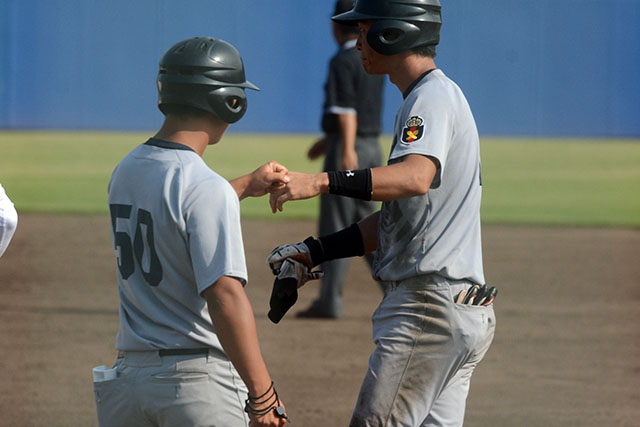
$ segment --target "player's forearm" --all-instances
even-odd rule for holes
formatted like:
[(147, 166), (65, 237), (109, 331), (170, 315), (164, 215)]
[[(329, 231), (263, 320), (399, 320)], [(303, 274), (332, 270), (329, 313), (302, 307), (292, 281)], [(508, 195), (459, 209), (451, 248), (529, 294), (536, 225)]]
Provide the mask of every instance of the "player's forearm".
[(271, 380), (260, 351), (253, 311), (242, 285), (235, 278), (223, 277), (204, 293), (207, 301), (210, 315), (215, 326), (215, 330), (224, 350), (245, 383), (251, 395), (258, 396), (264, 393), (270, 386)]
[(280, 192), (275, 192), (271, 194), (270, 201), (272, 212), (282, 211), (283, 204), (289, 200), (300, 200), (315, 197), (322, 193), (327, 193), (329, 190), (329, 180), (327, 172), (316, 174), (308, 174), (293, 172), (289, 172), (288, 176), (290, 180), (284, 190)]
[(318, 195), (329, 192), (329, 178), (326, 172), (315, 174), (310, 174), (291, 172), (289, 174), (290, 181), (287, 185), (287, 189), (289, 194), (289, 199), (296, 200), (306, 199), (318, 196)]
[(246, 193), (251, 181), (251, 174), (248, 174), (229, 181), (238, 196), (239, 200), (242, 200), (248, 196)]
[(308, 197), (314, 197), (320, 194), (329, 192), (329, 178), (326, 172), (316, 174), (308, 174), (307, 178), (310, 184), (309, 183), (310, 194), (314, 195)]
[(362, 235), (362, 239), (365, 253), (373, 252), (377, 249), (378, 235), (378, 230), (380, 211), (377, 211), (372, 214), (366, 217), (357, 223), (359, 227)]
[(260, 197), (264, 195), (268, 192), (272, 192), (284, 188), (289, 179), (287, 176), (288, 171), (286, 167), (275, 161), (271, 161), (256, 169), (251, 173), (240, 177), (230, 181), (231, 186), (233, 187), (240, 201), (247, 197)]
[(289, 172), (290, 181), (284, 191), (273, 193), (270, 198), (270, 204), (273, 212), (282, 211), (284, 203), (290, 200), (298, 200), (311, 198), (327, 192), (344, 196), (377, 201), (386, 201), (402, 199), (427, 194), (437, 170), (434, 160), (425, 156), (413, 154), (407, 156), (403, 161), (392, 165), (371, 169), (371, 179), (367, 180), (366, 175), (370, 170), (339, 172), (334, 171), (330, 190), (329, 174), (325, 172), (318, 174), (305, 174)]
[[(353, 157), (355, 154), (355, 147), (357, 131), (357, 115), (353, 114), (338, 114), (337, 118), (342, 147), (342, 151), (343, 159)], [(357, 164), (352, 166), (352, 168), (357, 168)]]

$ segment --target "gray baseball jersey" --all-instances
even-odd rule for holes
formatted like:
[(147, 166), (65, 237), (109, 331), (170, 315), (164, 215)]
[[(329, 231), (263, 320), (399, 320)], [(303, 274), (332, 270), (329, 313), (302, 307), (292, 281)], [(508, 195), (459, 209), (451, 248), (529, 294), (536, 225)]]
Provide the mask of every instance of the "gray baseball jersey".
[(108, 200), (111, 214), (114, 245), (118, 262), (118, 287), (120, 299), (120, 326), (116, 341), (116, 349), (134, 351), (173, 348), (221, 347), (212, 324), (202, 292), (222, 276), (233, 276), (246, 285), (247, 273), (241, 232), (238, 197), (229, 182), (208, 168), (200, 156), (185, 145), (154, 139), (137, 147), (118, 164), (111, 177)]
[(438, 164), (438, 169), (430, 189), (426, 195), (383, 203), (379, 225), (379, 236), (373, 275), (377, 280), (394, 281), (418, 275), (436, 273), (448, 279), (467, 279), (480, 284), (484, 283), (482, 258), (480, 220), (481, 184), (479, 138), (471, 110), (460, 88), (440, 70), (436, 69), (430, 72), (405, 94), (405, 99), (396, 117), (394, 139), (388, 163), (393, 164), (410, 154), (418, 154), (435, 158)]
[(4, 188), (0, 184), (0, 256), (2, 256), (9, 244), (13, 236), (17, 226), (18, 218), (17, 212), (12, 202), (6, 194)]

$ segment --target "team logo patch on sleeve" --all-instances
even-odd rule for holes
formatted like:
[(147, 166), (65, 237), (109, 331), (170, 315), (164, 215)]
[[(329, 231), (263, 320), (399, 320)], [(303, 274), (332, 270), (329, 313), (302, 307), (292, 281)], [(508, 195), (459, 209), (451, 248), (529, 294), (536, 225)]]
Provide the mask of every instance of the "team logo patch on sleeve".
[(422, 138), (424, 131), (424, 120), (419, 116), (412, 116), (406, 123), (405, 127), (403, 128), (401, 140), (405, 143), (411, 143)]

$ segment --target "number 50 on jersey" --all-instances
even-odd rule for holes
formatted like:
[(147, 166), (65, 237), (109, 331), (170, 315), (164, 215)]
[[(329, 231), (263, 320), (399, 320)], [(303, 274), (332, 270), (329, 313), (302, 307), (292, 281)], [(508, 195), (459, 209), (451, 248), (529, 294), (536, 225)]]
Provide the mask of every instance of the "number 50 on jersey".
[[(109, 204), (114, 241), (114, 247), (118, 261), (118, 268), (121, 275), (124, 280), (128, 279), (134, 272), (137, 264), (147, 284), (151, 286), (158, 286), (162, 279), (164, 273), (155, 249), (152, 217), (149, 211), (139, 208), (132, 219), (132, 205), (120, 204)], [(136, 225), (133, 241), (127, 231), (118, 231), (118, 219), (129, 221), (135, 221)], [(146, 251), (148, 255), (148, 272), (143, 267), (143, 257)], [(143, 228), (147, 237), (143, 239)]]

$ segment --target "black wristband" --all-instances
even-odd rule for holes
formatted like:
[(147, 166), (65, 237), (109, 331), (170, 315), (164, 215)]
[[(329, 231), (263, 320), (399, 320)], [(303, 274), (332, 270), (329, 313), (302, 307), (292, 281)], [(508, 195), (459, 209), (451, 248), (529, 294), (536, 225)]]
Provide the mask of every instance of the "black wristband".
[(332, 194), (345, 196), (358, 199), (370, 201), (372, 198), (372, 179), (371, 168), (352, 171), (331, 171), (327, 172), (329, 181), (329, 193)]
[(364, 255), (364, 247), (363, 238), (357, 222), (348, 227), (335, 233), (320, 237), (319, 240), (322, 246), (325, 261), (356, 256), (360, 256)]
[(303, 241), (309, 249), (311, 259), (314, 267), (326, 261), (342, 258), (365, 255), (364, 244), (362, 235), (359, 227), (357, 223), (353, 223), (352, 225), (335, 233), (317, 238), (309, 237)]
[(309, 248), (311, 260), (314, 267), (324, 262), (324, 253), (322, 245), (319, 240), (314, 238), (310, 236), (302, 242)]

